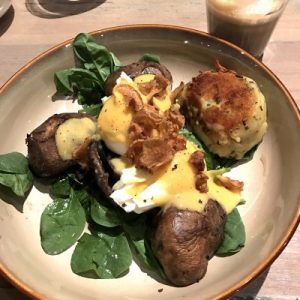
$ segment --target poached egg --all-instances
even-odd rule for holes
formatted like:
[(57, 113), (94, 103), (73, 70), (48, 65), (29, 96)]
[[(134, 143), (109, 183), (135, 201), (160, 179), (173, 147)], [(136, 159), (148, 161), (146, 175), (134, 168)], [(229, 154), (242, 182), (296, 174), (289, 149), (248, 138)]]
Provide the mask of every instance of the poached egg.
[[(240, 201), (240, 193), (233, 192), (221, 185), (217, 184), (216, 178), (224, 173), (226, 170), (210, 171), (204, 171), (207, 177), (208, 193), (201, 193), (195, 186), (195, 173), (189, 161), (191, 154), (198, 150), (197, 146), (187, 140), (186, 149), (177, 152), (171, 162), (166, 165), (159, 168), (156, 172), (152, 173), (137, 168), (126, 159), (124, 155), (127, 151), (128, 147), (128, 130), (134, 113), (128, 107), (123, 95), (119, 92), (116, 86), (113, 90), (112, 96), (106, 98), (102, 109), (98, 118), (98, 128), (102, 139), (110, 150), (122, 156), (111, 160), (116, 173), (120, 174), (120, 179), (113, 187), (113, 192), (110, 196), (116, 204), (123, 208), (127, 212), (142, 213), (156, 207), (161, 207), (166, 208), (172, 205), (182, 209), (187, 209), (197, 211), (202, 211), (209, 199), (213, 199), (219, 202), (227, 213), (230, 213)], [(138, 88), (138, 84), (148, 82), (154, 79), (154, 75), (149, 74), (138, 76), (133, 80), (123, 73), (117, 81), (117, 84), (126, 84), (133, 88), (140, 96), (144, 104), (148, 102), (147, 97), (141, 93)], [(161, 114), (171, 107), (171, 87), (168, 85), (164, 99), (158, 99), (153, 97), (152, 102), (158, 109)]]
[[(120, 155), (124, 155), (128, 148), (128, 131), (133, 115), (133, 113), (127, 104), (123, 95), (118, 91), (117, 86), (120, 84), (126, 84), (135, 90), (140, 96), (144, 104), (148, 102), (147, 97), (141, 93), (138, 87), (139, 83), (149, 82), (154, 79), (155, 75), (149, 74), (140, 75), (133, 80), (124, 73), (123, 72), (117, 82), (117, 84), (113, 90), (112, 95), (107, 99), (106, 97), (104, 102), (103, 107), (98, 118), (98, 127), (102, 139), (108, 148), (115, 153)], [(162, 113), (171, 107), (171, 101), (170, 97), (171, 93), (171, 87), (168, 85), (164, 99), (159, 99), (153, 96), (153, 105), (157, 107), (161, 113)]]

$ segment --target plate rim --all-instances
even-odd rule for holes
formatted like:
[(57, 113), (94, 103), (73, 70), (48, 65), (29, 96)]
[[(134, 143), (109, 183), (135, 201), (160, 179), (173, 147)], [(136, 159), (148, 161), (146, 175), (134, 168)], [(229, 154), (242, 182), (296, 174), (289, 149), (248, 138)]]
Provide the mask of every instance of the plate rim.
[[(269, 68), (246, 51), (227, 41), (213, 36), (205, 32), (187, 27), (173, 25), (159, 24), (132, 24), (130, 25), (124, 25), (102, 28), (88, 33), (92, 35), (96, 35), (125, 30), (144, 29), (149, 29), (153, 28), (158, 29), (167, 29), (195, 34), (197, 36), (206, 37), (227, 45), (229, 47), (241, 52), (267, 73), (285, 95), (288, 102), (297, 119), (300, 128), (300, 111), (295, 101), (290, 93), (279, 79)], [(256, 278), (272, 264), (281, 253), (290, 241), (300, 222), (300, 204), (286, 232), (281, 240), (268, 256), (268, 257), (264, 260), (248, 274), (241, 279), (234, 285), (214, 297), (214, 299), (225, 299), (227, 298), (245, 286)], [(75, 38), (70, 38), (52, 47), (36, 56), (17, 71), (0, 87), (0, 96), (25, 72), (37, 63), (55, 52), (60, 50), (67, 45), (72, 43)], [(33, 299), (41, 300), (47, 298), (26, 284), (3, 265), (0, 260), (0, 274), (22, 292)]]

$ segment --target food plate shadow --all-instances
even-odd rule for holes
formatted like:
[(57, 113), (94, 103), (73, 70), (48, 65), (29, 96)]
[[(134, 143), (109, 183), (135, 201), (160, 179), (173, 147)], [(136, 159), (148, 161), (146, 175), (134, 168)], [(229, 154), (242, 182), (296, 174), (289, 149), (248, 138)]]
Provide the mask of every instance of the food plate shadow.
[(47, 0), (26, 0), (25, 5), (28, 11), (33, 15), (42, 18), (51, 19), (60, 18), (73, 15), (77, 15), (88, 11), (93, 9), (97, 7), (105, 2), (105, 0), (97, 0), (93, 1), (87, 0), (80, 0), (76, 1), (68, 0), (57, 1)]
[(168, 281), (164, 279), (156, 272), (154, 270), (152, 271), (148, 268), (147, 267), (140, 264), (138, 259), (134, 256), (133, 255), (133, 259), (136, 264), (140, 267), (140, 270), (156, 281), (160, 283), (171, 287), (175, 287), (175, 288), (177, 287), (173, 285)]
[(30, 190), (26, 193), (25, 197), (22, 197), (18, 196), (11, 192), (9, 188), (2, 186), (1, 185), (0, 195), (0, 199), (1, 199), (8, 204), (13, 206), (18, 212), (23, 213), (23, 207), (27, 197), (30, 192)]
[(269, 268), (259, 276), (255, 281), (251, 282), (244, 288), (231, 297), (230, 300), (239, 300), (252, 299), (256, 299), (256, 295), (258, 294), (266, 279), (270, 270), (270, 268)]
[(1, 36), (8, 30), (12, 23), (14, 19), (15, 13), (15, 11), (13, 7), (14, 6), (10, 6), (10, 7), (3, 17), (1, 18), (0, 19), (0, 36)]
[(71, 96), (64, 96), (57, 94), (59, 93), (54, 93), (51, 98), (52, 102), (59, 101), (64, 100), (62, 101), (69, 100), (74, 102), (73, 97)]
[(40, 178), (35, 177), (34, 182), (34, 187), (40, 192), (44, 194), (49, 194), (49, 188), (50, 184), (54, 182), (55, 181), (54, 179), (50, 179)]

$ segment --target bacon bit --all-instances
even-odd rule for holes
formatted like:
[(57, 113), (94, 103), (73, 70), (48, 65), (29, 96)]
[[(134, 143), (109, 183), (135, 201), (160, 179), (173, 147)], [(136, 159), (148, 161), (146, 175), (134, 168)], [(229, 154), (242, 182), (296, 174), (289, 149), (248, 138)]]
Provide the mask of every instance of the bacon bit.
[(118, 92), (119, 92), (123, 95), (124, 99), (127, 103), (128, 107), (129, 107), (135, 111), (135, 112), (140, 110), (143, 106), (143, 102), (140, 95), (139, 94), (132, 86), (125, 84), (121, 84), (116, 87)]
[(79, 146), (73, 151), (72, 155), (72, 159), (76, 160), (81, 166), (81, 167), (86, 168), (88, 165), (89, 160), (88, 151), (90, 145), (93, 141), (93, 139), (88, 137), (88, 138), (85, 139), (84, 143)]
[(172, 160), (173, 156), (173, 152), (171, 146), (167, 143), (161, 139), (157, 138), (149, 138), (151, 139), (142, 140), (140, 139), (133, 142), (130, 146), (127, 153), (127, 157), (131, 159), (134, 163), (137, 168), (145, 169), (151, 172), (155, 172), (158, 168), (166, 164)]
[(177, 111), (167, 110), (164, 114), (166, 118), (166, 120), (172, 123), (173, 124), (172, 128), (173, 131), (177, 131), (183, 127), (185, 120), (183, 115), (182, 115)]
[(143, 147), (144, 139), (138, 139), (136, 140), (131, 142), (127, 152), (126, 154), (127, 158), (128, 158), (134, 162), (138, 160), (140, 156), (142, 151), (143, 151)]
[(176, 102), (175, 101), (182, 92), (184, 88), (184, 83), (182, 82), (181, 81), (180, 85), (173, 90), (170, 96), (171, 102), (172, 103)]
[(189, 159), (189, 163), (193, 166), (194, 169), (197, 173), (200, 172), (204, 171), (205, 167), (204, 159), (204, 155), (202, 151), (198, 150), (191, 154), (191, 155)]
[(156, 74), (154, 78), (154, 79), (149, 82), (142, 83), (138, 83), (138, 87), (142, 94), (146, 96), (147, 96), (147, 102), (151, 101), (154, 96), (158, 97), (159, 99), (163, 97), (165, 95), (167, 86), (168, 86), (169, 82), (165, 77), (160, 74)]
[(171, 146), (162, 139), (156, 138), (151, 138), (146, 140), (145, 140), (143, 144), (143, 150), (137, 162), (136, 166), (138, 167), (147, 169), (151, 171), (151, 172), (155, 172), (158, 168), (172, 161), (174, 155), (174, 151), (172, 150)]
[(208, 177), (202, 172), (200, 172), (200, 173), (196, 175), (196, 180), (195, 185), (197, 190), (198, 190), (202, 193), (206, 193), (208, 192), (208, 188), (207, 183)]
[(169, 110), (164, 113), (164, 117), (159, 127), (159, 131), (161, 136), (168, 140), (168, 142), (171, 146), (174, 151), (176, 152), (182, 150), (186, 148), (186, 141), (182, 136), (178, 135), (179, 130), (183, 127), (185, 119), (184, 118), (179, 112), (171, 111), (173, 110)]
[(186, 149), (186, 141), (182, 136), (178, 135), (177, 136), (170, 139), (169, 139), (168, 143), (171, 147), (173, 150), (174, 151), (176, 152)]
[(128, 135), (129, 141), (133, 141), (132, 142), (136, 139), (143, 139), (147, 137), (147, 134), (145, 133), (145, 129), (140, 125), (137, 123), (131, 123), (131, 124), (128, 130)]
[(146, 139), (146, 138), (151, 136), (153, 129), (157, 128), (161, 122), (163, 117), (159, 114), (158, 110), (153, 106), (146, 104), (145, 104), (142, 109), (137, 112), (133, 117), (131, 124), (128, 130), (129, 143), (134, 141), (137, 139)]
[(168, 110), (162, 116), (156, 108), (148, 104), (145, 104), (142, 109), (135, 113), (128, 131), (129, 141), (129, 147), (127, 153), (127, 157), (131, 159), (135, 164), (138, 167), (146, 169), (151, 172), (171, 161), (176, 152), (186, 148), (186, 140), (178, 134), (179, 131), (184, 124), (184, 118), (180, 113)]
[(217, 175), (215, 179), (215, 183), (222, 186), (231, 191), (235, 193), (240, 193), (243, 189), (244, 183), (240, 181), (231, 179), (231, 178), (225, 176)]
[(208, 178), (204, 173), (203, 171), (205, 170), (204, 155), (202, 151), (198, 150), (191, 154), (191, 155), (189, 159), (189, 162), (193, 168), (194, 171), (196, 175), (196, 179), (195, 183), (196, 189), (200, 191), (202, 193), (206, 193), (208, 192), (208, 188), (207, 183)]

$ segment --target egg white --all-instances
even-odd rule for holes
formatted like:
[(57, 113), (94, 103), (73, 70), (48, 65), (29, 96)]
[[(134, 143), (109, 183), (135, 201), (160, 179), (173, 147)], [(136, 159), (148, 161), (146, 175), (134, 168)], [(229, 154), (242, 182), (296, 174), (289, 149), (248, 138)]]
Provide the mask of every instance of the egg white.
[(120, 179), (113, 187), (113, 192), (110, 196), (116, 204), (123, 208), (127, 212), (134, 212), (139, 214), (149, 210), (157, 206), (158, 205), (154, 203), (153, 198), (165, 195), (165, 191), (158, 181), (148, 186), (145, 190), (138, 194), (133, 196), (128, 193), (128, 189), (133, 188), (135, 184), (145, 182), (152, 175), (145, 171), (133, 167), (122, 169), (122, 174)]

